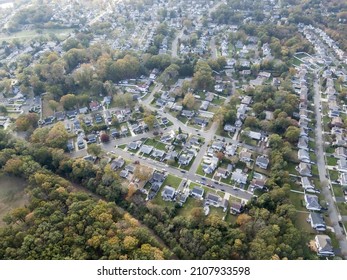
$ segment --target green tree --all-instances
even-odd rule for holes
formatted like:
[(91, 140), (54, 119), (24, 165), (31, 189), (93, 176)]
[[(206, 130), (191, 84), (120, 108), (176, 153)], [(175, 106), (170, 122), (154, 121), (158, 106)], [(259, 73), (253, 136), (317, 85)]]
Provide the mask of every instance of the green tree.
[(100, 145), (94, 144), (90, 144), (89, 146), (88, 144), (87, 150), (88, 154), (95, 155), (93, 156), (99, 157), (103, 152), (103, 151)]
[(67, 94), (63, 96), (62, 96), (60, 100), (60, 102), (63, 106), (65, 110), (69, 110), (73, 109), (76, 105), (77, 103), (77, 99), (75, 95), (73, 94)]

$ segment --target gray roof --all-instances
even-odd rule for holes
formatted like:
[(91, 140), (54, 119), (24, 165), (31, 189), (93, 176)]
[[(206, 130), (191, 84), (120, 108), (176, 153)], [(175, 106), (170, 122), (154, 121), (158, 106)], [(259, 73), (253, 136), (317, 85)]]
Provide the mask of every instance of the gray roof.
[(208, 201), (213, 201), (211, 202), (218, 203), (221, 199), (221, 197), (215, 194), (209, 193), (208, 193), (205, 199)]
[(192, 190), (192, 195), (202, 197), (204, 193), (204, 189), (199, 187), (194, 187)]

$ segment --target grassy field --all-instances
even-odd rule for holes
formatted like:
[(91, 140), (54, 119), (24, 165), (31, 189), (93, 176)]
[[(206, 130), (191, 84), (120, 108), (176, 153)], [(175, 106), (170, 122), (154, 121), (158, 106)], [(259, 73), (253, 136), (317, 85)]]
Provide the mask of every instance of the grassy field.
[(163, 184), (163, 186), (169, 185), (170, 186), (177, 189), (179, 186), (182, 180), (182, 179), (177, 177), (170, 174), (169, 174), (165, 180)]
[(60, 39), (65, 39), (68, 37), (69, 33), (73, 31), (73, 29), (69, 28), (59, 28), (55, 29), (47, 29), (41, 30), (42, 34), (38, 33), (38, 30), (25, 30), (17, 32), (15, 32), (11, 34), (0, 33), (0, 40), (5, 41), (9, 41), (15, 39), (23, 40), (27, 40), (31, 39), (35, 37), (44, 36), (46, 37), (50, 35), (48, 34), (53, 34), (57, 36)]
[(3, 218), (8, 212), (15, 208), (23, 206), (28, 202), (27, 196), (24, 192), (24, 188), (26, 187), (26, 182), (23, 180), (18, 178), (0, 175), (0, 227), (4, 225)]
[(296, 210), (303, 211), (307, 211), (307, 209), (303, 206), (304, 200), (304, 195), (302, 194), (291, 192), (290, 193), (289, 197), (290, 199), (290, 200), (296, 209)]
[(327, 157), (327, 164), (331, 166), (333, 166), (337, 165), (337, 159), (333, 157)]

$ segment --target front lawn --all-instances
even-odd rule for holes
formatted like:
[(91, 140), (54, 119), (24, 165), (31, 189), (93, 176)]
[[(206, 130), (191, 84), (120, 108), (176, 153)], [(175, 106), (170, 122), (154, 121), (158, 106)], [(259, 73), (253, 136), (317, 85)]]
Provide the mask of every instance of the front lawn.
[(337, 160), (339, 160), (334, 157), (327, 157), (327, 165), (332, 166), (338, 165), (337, 164)]
[(329, 170), (329, 173), (331, 181), (336, 181), (338, 179), (338, 175), (339, 175), (337, 171)]
[(170, 186), (177, 189), (179, 186), (182, 180), (182, 179), (173, 175), (169, 174), (165, 180), (163, 184), (163, 186), (169, 185)]

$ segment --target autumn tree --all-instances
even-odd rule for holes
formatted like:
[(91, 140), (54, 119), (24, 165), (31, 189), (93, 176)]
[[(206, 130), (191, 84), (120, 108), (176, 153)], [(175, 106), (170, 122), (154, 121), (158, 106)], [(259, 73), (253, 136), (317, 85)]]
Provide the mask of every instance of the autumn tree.
[(144, 123), (148, 125), (149, 129), (153, 129), (154, 126), (156, 122), (156, 119), (154, 115), (150, 114), (146, 116), (143, 119)]
[(15, 122), (17, 130), (22, 131), (27, 131), (36, 127), (37, 127), (38, 123), (39, 117), (36, 113), (29, 113), (25, 115), (20, 115)]
[(153, 172), (152, 168), (148, 167), (149, 166), (142, 165), (138, 164), (140, 165), (137, 165), (134, 171), (134, 177), (137, 178), (142, 181), (148, 181), (151, 177)]
[(189, 109), (192, 109), (194, 107), (195, 103), (195, 98), (193, 94), (191, 93), (187, 93), (184, 98), (182, 102), (183, 106), (184, 106)]

